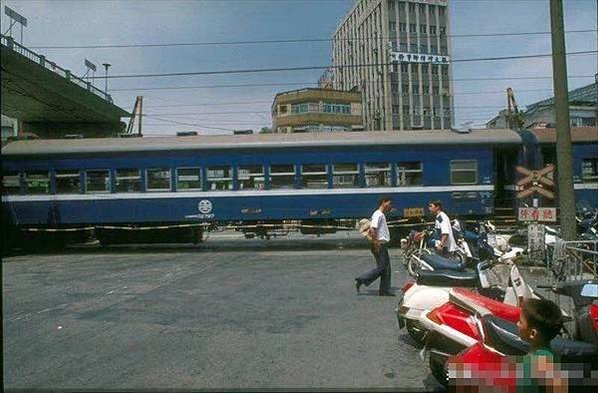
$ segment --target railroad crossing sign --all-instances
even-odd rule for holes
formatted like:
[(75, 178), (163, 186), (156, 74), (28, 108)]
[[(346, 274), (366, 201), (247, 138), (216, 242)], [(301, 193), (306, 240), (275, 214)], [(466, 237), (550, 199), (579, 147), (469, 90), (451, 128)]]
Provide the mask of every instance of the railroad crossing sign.
[(547, 176), (555, 170), (554, 165), (550, 164), (544, 168), (539, 170), (532, 170), (519, 166), (516, 167), (517, 172), (526, 176), (517, 182), (517, 186), (524, 189), (516, 195), (518, 199), (522, 199), (537, 193), (549, 199), (554, 199), (556, 194), (552, 191), (545, 188), (546, 187), (555, 187), (555, 182)]

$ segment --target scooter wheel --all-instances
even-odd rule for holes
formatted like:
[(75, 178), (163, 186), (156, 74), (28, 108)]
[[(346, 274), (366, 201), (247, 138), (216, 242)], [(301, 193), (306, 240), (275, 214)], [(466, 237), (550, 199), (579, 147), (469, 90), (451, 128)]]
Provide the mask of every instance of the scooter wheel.
[(447, 387), (449, 380), (448, 372), (447, 363), (435, 358), (430, 355), (429, 365), (431, 372), (434, 377), (442, 386)]

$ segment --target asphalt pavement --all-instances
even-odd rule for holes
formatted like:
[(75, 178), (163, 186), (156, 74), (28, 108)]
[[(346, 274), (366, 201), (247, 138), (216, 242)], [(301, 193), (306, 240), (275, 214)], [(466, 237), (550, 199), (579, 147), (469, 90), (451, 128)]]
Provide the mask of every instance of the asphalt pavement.
[[(356, 295), (353, 278), (374, 265), (372, 256), (359, 239), (345, 234), (320, 239), (301, 239), (245, 240), (235, 233), (215, 235), (200, 246), (80, 248), (64, 252), (14, 256), (3, 259), (4, 387), (8, 388), (85, 389), (227, 389), (332, 388), (353, 389), (391, 388), (429, 390), (439, 387), (405, 332), (399, 332), (394, 311), (398, 298), (377, 296), (377, 282)], [(397, 291), (407, 277), (396, 250), (391, 250), (393, 285)]]

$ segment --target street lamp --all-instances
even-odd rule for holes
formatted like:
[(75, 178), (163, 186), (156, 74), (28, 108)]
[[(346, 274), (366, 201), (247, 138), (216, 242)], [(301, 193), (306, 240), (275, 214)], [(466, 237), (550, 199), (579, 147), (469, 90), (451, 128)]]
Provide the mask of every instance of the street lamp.
[(108, 63), (104, 63), (102, 64), (105, 68), (105, 92), (107, 95), (108, 87), (108, 68), (112, 65)]

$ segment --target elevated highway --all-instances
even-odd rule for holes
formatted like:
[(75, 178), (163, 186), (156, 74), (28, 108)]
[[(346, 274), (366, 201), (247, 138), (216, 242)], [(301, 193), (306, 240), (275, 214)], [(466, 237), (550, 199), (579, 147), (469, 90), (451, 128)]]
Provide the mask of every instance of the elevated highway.
[(42, 138), (60, 138), (67, 134), (80, 134), (86, 137), (103, 137), (113, 135), (123, 131), (124, 127), (121, 118), (130, 117), (130, 113), (115, 105), (110, 95), (53, 62), (17, 43), (10, 37), (2, 35), (0, 48), (1, 66), (1, 114), (18, 119), (22, 124), (22, 131), (34, 133)]

